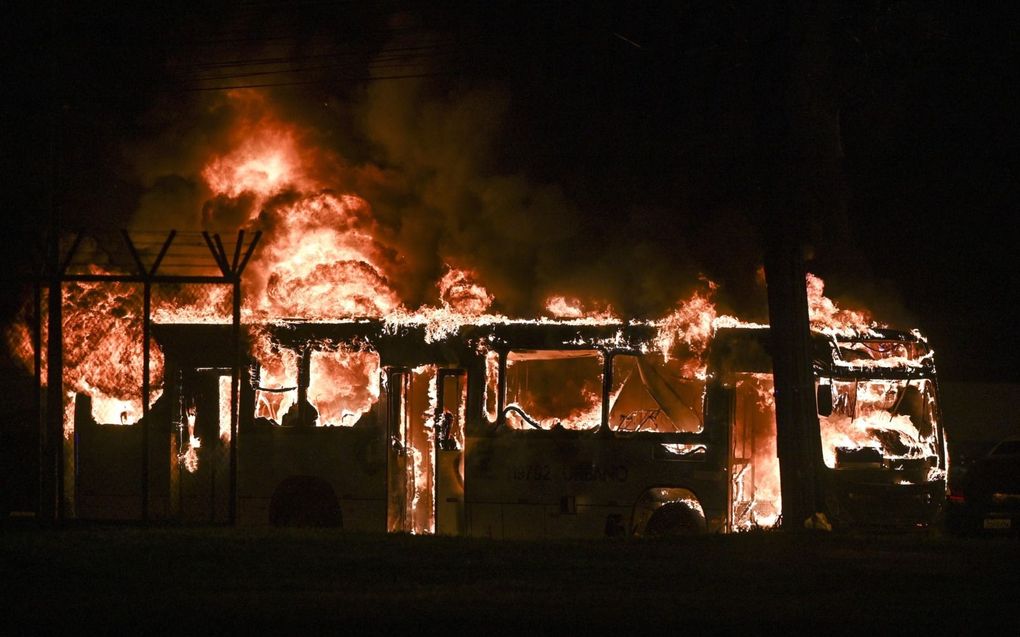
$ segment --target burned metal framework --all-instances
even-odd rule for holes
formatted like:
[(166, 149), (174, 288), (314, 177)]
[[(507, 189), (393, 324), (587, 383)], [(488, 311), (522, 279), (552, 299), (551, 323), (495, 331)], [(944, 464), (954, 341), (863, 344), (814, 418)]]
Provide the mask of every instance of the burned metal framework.
[[(261, 238), (261, 231), (256, 231), (247, 238), (244, 230), (239, 230), (232, 255), (229, 254), (219, 233), (168, 231), (160, 240), (143, 245), (126, 230), (121, 230), (120, 235), (135, 272), (71, 272), (72, 265), (95, 267), (96, 263), (74, 263), (75, 256), (87, 234), (84, 230), (76, 233), (67, 252), (62, 254), (59, 235), (53, 235), (46, 271), (35, 281), (34, 292), (33, 340), (37, 397), (41, 397), (43, 386), (63, 387), (63, 329), (62, 322), (63, 284), (69, 282), (141, 283), (143, 287), (143, 367), (141, 389), (142, 416), (138, 423), (141, 427), (141, 515), (143, 523), (149, 521), (149, 424), (150, 396), (151, 298), (153, 286), (157, 284), (215, 284), (232, 286), (232, 310), (231, 333), (234, 363), (231, 367), (231, 441), (229, 451), (230, 523), (236, 519), (237, 445), (240, 343), (241, 277)], [(60, 523), (64, 516), (63, 410), (62, 391), (48, 391), (45, 409), (38, 399), (40, 431), (40, 481), (39, 518)], [(159, 273), (175, 240), (189, 235), (192, 239), (191, 248), (207, 249), (219, 274), (179, 274)], [(48, 286), (47, 378), (44, 385), (41, 364), (42, 288)], [(210, 264), (184, 261), (173, 264), (178, 270), (209, 271)], [(145, 263), (140, 247), (158, 248), (150, 266)]]

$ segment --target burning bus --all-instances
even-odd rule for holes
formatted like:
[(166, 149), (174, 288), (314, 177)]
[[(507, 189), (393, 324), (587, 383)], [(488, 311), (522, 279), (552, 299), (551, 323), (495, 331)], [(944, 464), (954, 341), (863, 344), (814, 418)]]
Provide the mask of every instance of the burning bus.
[[(662, 326), (653, 322), (480, 320), (437, 334), (424, 322), (350, 321), (336, 322), (278, 321), (248, 329), (248, 351), (239, 396), (236, 486), (228, 488), (228, 452), (231, 356), (229, 325), (157, 324), (153, 331), (165, 358), (165, 392), (149, 415), (157, 432), (148, 455), (165, 460), (148, 478), (157, 516), (200, 521), (226, 521), (232, 505), (239, 524), (323, 524), (358, 530), (516, 538), (651, 535), (736, 531), (775, 526), (782, 514), (769, 336), (764, 326), (719, 327), (700, 358), (681, 342), (662, 350)], [(946, 442), (939, 419), (937, 380), (930, 350), (919, 333), (874, 330), (813, 332), (813, 357), (818, 397), (824, 506), (836, 526), (932, 524), (945, 497)], [(76, 411), (76, 504), (79, 517), (103, 517), (131, 485), (130, 475), (114, 469), (137, 451), (121, 453), (132, 428), (98, 425), (82, 405)]]
[[(611, 310), (589, 311), (580, 300), (550, 296), (539, 319), (533, 293), (560, 293), (568, 278), (518, 290), (501, 306), (479, 281), (484, 255), (528, 251), (536, 265), (569, 241), (534, 241), (570, 222), (557, 216), (523, 234), (517, 220), (532, 198), (536, 217), (547, 217), (560, 206), (548, 193), (498, 195), (517, 182), (500, 177), (456, 198), (456, 214), (438, 214), (452, 205), (429, 186), (426, 199), (393, 194), (415, 182), (386, 165), (362, 164), (316, 145), (317, 130), (287, 120), (268, 93), (241, 89), (225, 95), (214, 112), (225, 128), (203, 149), (189, 149), (174, 182), (199, 186), (179, 208), (145, 200), (131, 228), (115, 236), (53, 236), (52, 258), (24, 323), (5, 336), (45, 397), (40, 509), (42, 515), (261, 524), (330, 524), (352, 529), (515, 537), (729, 531), (775, 525), (782, 513), (768, 329), (716, 313), (712, 283), (659, 320), (622, 321)], [(935, 372), (927, 345), (919, 335), (877, 331), (868, 315), (841, 310), (824, 297), (822, 279), (807, 275), (819, 410), (822, 507), (839, 523), (928, 523), (940, 505), (946, 465)], [(632, 311), (656, 317), (680, 294), (682, 279), (662, 260), (657, 277), (633, 268), (659, 288)], [(502, 256), (483, 269), (504, 279), (527, 263)], [(472, 228), (481, 211), (497, 223)], [(237, 228), (236, 242), (215, 229)], [(178, 226), (165, 234), (150, 224)]]

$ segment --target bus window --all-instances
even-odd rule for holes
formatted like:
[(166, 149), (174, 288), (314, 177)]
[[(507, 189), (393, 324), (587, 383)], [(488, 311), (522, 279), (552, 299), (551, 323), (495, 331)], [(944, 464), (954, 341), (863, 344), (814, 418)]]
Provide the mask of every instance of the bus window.
[(436, 437), (438, 448), (445, 450), (452, 450), (463, 449), (464, 441), (463, 425), (466, 413), (467, 389), (466, 374), (461, 370), (448, 370), (441, 370), (438, 377), (439, 381), (438, 411), (435, 415)]
[(496, 423), (498, 419), (498, 386), (499, 364), (499, 355), (496, 351), (491, 351), (486, 353), (485, 362), (485, 395), (484, 399), (485, 415), (490, 423)]
[(578, 351), (512, 351), (508, 354), (506, 368), (506, 406), (503, 410), (506, 424), (513, 429), (551, 429), (595, 430), (601, 425), (602, 354), (593, 350)]
[[(353, 426), (366, 414), (372, 415), (372, 409), (379, 399), (380, 359), (378, 353), (368, 350), (340, 347), (334, 349), (310, 352), (307, 398), (317, 413), (316, 423), (320, 426)], [(285, 417), (298, 400), (301, 358), (298, 353), (284, 347), (260, 358), (255, 418), (267, 419), (277, 424), (284, 424)]]
[(298, 356), (293, 350), (285, 348), (274, 348), (265, 350), (259, 358), (256, 394), (255, 417), (280, 424), (284, 415), (295, 402), (297, 398)]
[(613, 385), (611, 389), (609, 424), (614, 431), (626, 432), (687, 433), (700, 433), (703, 428), (703, 415), (702, 410), (705, 381), (684, 375), (682, 361), (674, 359), (664, 362), (658, 357), (641, 357), (629, 355), (615, 355), (613, 359)]
[(375, 351), (340, 347), (333, 351), (312, 351), (308, 397), (319, 413), (319, 424), (326, 426), (354, 426), (365, 413), (369, 413), (379, 400), (380, 358)]

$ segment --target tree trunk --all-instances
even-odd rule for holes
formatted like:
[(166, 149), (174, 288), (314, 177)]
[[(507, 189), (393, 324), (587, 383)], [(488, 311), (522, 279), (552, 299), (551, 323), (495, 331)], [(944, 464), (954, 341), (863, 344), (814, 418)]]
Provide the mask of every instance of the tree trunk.
[(838, 112), (831, 87), (830, 32), (834, 12), (831, 3), (793, 3), (786, 13), (777, 17), (777, 36), (766, 53), (759, 129), (762, 154), (759, 165), (763, 167), (762, 218), (765, 229), (765, 269), (771, 330), (777, 427), (777, 444), (781, 478), (784, 528), (801, 528), (812, 514), (823, 510), (820, 484), (822, 463), (820, 434), (816, 408), (804, 263), (816, 224), (826, 226), (842, 211), (843, 194)]

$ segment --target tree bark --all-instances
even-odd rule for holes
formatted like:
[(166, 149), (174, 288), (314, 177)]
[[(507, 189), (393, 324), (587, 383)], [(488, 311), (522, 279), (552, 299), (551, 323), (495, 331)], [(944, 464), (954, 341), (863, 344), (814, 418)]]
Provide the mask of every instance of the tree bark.
[(783, 12), (778, 12), (776, 36), (764, 60), (765, 72), (759, 124), (763, 169), (762, 216), (765, 244), (764, 264), (769, 304), (777, 426), (777, 444), (781, 478), (784, 528), (801, 528), (814, 512), (823, 511), (821, 442), (816, 407), (807, 298), (805, 258), (812, 242), (813, 228), (823, 227), (842, 210), (843, 194), (838, 111), (831, 86), (830, 33), (834, 13), (832, 3), (793, 3)]

